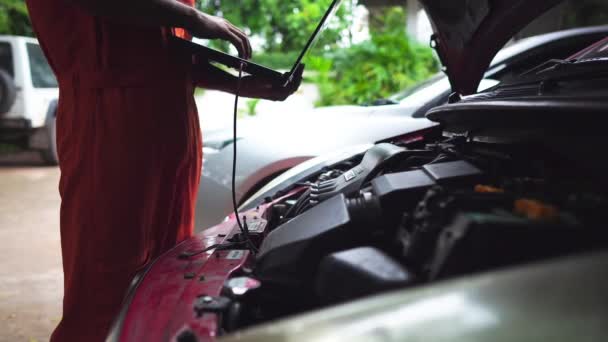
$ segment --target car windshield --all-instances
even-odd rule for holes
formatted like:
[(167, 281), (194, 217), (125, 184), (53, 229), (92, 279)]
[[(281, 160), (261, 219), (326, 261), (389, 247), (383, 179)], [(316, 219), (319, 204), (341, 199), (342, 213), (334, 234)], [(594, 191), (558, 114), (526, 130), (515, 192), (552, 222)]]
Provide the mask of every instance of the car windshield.
[[(390, 98), (392, 100), (404, 106), (408, 106), (415, 107), (422, 106), (435, 100), (443, 93), (447, 98), (447, 93), (449, 93), (451, 88), (448, 78), (443, 73), (438, 73), (430, 78), (421, 82)], [(477, 92), (481, 92), (497, 85), (500, 81), (490, 78), (482, 79), (478, 87)]]
[(603, 39), (585, 49), (584, 49), (573, 56), (569, 57), (568, 60), (586, 60), (601, 59), (608, 58), (608, 37)]
[(35, 88), (54, 88), (58, 87), (57, 80), (44, 55), (39, 45), (34, 43), (28, 43), (27, 48), (30, 64), (30, 68), (32, 83)]
[[(437, 73), (429, 78), (418, 83), (402, 91), (401, 92), (390, 97), (390, 99), (399, 102), (401, 102), (405, 100), (413, 94), (420, 95), (417, 93), (425, 88), (432, 88), (432, 86), (446, 76), (442, 73)], [(433, 94), (436, 95), (436, 93)]]
[[(544, 77), (548, 73), (553, 73), (557, 71), (561, 76), (559, 77), (570, 77), (575, 74), (580, 74), (580, 65), (592, 65), (596, 62), (600, 62), (604, 63), (608, 58), (608, 37), (607, 37), (589, 46), (566, 59), (551, 59), (524, 72), (520, 76), (524, 76), (535, 75), (532, 77)], [(570, 72), (565, 72), (566, 70), (570, 70)]]

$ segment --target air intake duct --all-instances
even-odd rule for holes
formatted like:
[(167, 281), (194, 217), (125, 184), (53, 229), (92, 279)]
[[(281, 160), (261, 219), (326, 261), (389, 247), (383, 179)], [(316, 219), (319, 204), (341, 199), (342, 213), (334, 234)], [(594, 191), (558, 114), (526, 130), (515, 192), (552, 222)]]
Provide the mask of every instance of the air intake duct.
[(381, 209), (376, 198), (368, 196), (357, 199), (346, 199), (344, 195), (340, 194), (333, 197), (277, 228), (268, 235), (261, 246), (257, 261), (256, 272), (258, 277), (263, 281), (289, 286), (296, 287), (311, 280), (322, 258), (327, 255), (337, 251), (355, 247), (370, 239), (375, 231), (382, 229)]

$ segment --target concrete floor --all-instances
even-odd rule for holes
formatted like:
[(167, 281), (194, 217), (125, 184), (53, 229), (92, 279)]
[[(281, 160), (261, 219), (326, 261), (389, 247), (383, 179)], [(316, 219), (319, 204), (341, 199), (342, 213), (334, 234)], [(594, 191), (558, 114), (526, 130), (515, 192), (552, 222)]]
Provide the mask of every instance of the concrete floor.
[(49, 336), (61, 317), (62, 284), (63, 276), (61, 264), (59, 222), (59, 206), (60, 200), (57, 189), (59, 176), (59, 168), (41, 166), (37, 153), (23, 153), (15, 155), (0, 157), (0, 240), (2, 244), (0, 248), (0, 342), (39, 341), (48, 341)]
[(50, 335), (61, 318), (61, 305), (63, 293), (63, 274), (62, 269), (59, 224), (59, 214), (60, 198), (58, 192), (59, 168), (45, 166), (36, 152), (23, 152), (9, 155), (0, 154), (0, 336), (0, 342), (37, 342), (48, 341)]

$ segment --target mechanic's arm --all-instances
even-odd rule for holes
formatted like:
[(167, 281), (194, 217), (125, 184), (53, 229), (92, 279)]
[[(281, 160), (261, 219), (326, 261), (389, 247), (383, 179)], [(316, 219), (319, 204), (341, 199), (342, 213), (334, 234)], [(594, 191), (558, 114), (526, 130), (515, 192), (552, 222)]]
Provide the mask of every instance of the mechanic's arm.
[(66, 0), (74, 5), (82, 8), (94, 15), (109, 17), (143, 25), (177, 27), (185, 28), (194, 36), (207, 39), (220, 39), (229, 41), (236, 47), (241, 57), (247, 59), (251, 58), (251, 47), (246, 34), (225, 19), (203, 13), (191, 7), (173, 0)]
[[(283, 101), (297, 90), (301, 84), (304, 67), (302, 65), (296, 72), (292, 81), (285, 87), (274, 85), (268, 80), (252, 76), (244, 76), (241, 80), (240, 91), (239, 95), (244, 97), (266, 99), (276, 101)], [(221, 91), (233, 94), (235, 94), (238, 84), (238, 77), (231, 74), (212, 65), (205, 61), (195, 63), (193, 76), (197, 87)]]

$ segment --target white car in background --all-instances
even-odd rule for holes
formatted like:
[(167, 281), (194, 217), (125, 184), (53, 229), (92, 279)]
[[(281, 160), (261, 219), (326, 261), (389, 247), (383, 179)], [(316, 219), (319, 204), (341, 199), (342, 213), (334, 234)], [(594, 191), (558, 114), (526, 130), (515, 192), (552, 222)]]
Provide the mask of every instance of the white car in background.
[[(451, 91), (450, 83), (445, 75), (439, 74), (390, 98), (379, 100), (368, 106), (340, 106), (321, 108), (310, 111), (298, 112), (296, 107), (292, 113), (267, 115), (239, 120), (238, 132), (238, 153), (236, 177), (236, 193), (238, 204), (243, 203), (266, 184), (287, 170), (309, 159), (348, 147), (391, 140), (402, 135), (436, 125), (423, 116), (429, 109), (448, 102)], [(521, 40), (502, 50), (491, 63), (478, 90), (486, 89), (502, 81), (519, 74), (551, 58), (566, 58), (608, 34), (608, 26), (597, 26), (550, 33)], [(215, 225), (233, 211), (231, 195), (231, 180), (233, 131), (231, 127), (204, 132), (204, 164), (196, 211), (196, 229), (201, 230)]]
[(59, 91), (57, 81), (36, 39), (27, 37), (0, 35), (0, 142), (15, 145), (21, 148), (39, 151), (45, 162), (54, 166), (58, 163), (56, 146), (55, 129), (55, 115)]

